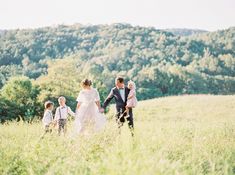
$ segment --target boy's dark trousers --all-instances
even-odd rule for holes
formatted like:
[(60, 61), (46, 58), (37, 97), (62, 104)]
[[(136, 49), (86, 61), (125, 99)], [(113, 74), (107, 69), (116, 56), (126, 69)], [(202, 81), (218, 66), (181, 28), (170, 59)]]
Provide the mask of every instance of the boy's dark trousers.
[(66, 132), (67, 128), (66, 129), (67, 125), (67, 119), (59, 119), (58, 122), (58, 134), (60, 135), (62, 129), (64, 133)]
[(46, 125), (45, 128), (45, 133), (51, 133), (52, 132), (52, 128), (51, 130), (50, 125)]
[(50, 125), (45, 125), (44, 132), (42, 136), (39, 138), (41, 139), (45, 138), (44, 137), (47, 133), (51, 133), (52, 132), (52, 128), (51, 130)]

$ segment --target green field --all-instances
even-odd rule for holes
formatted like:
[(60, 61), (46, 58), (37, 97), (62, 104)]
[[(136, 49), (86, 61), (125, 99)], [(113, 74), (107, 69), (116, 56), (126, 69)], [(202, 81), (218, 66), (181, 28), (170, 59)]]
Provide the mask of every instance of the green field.
[[(189, 174), (235, 174), (235, 96), (220, 96), (196, 95), (194, 96), (188, 96), (168, 97), (140, 102), (138, 106), (135, 110), (135, 137), (132, 138), (126, 125), (123, 128), (121, 134), (118, 134), (114, 120), (110, 120), (105, 131), (99, 134), (80, 137), (71, 137), (72, 123), (70, 123), (69, 132), (66, 137), (58, 137), (55, 132), (41, 140), (39, 138), (43, 131), (41, 123), (28, 124), (20, 122), (19, 123), (13, 122), (8, 124), (0, 125), (0, 174), (74, 174), (92, 174), (97, 175), (102, 174), (113, 175), (146, 175), (167, 174), (165, 175), (178, 174), (180, 175)], [(113, 114), (112, 111), (108, 115), (110, 119)]]

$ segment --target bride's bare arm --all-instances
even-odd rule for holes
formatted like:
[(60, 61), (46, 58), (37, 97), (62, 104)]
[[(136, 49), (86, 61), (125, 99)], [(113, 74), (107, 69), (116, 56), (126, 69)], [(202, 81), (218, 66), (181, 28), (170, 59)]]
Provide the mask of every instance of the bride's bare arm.
[(99, 110), (101, 108), (100, 101), (97, 101), (95, 102)]
[(79, 109), (81, 105), (81, 103), (79, 101), (77, 104), (77, 109)]

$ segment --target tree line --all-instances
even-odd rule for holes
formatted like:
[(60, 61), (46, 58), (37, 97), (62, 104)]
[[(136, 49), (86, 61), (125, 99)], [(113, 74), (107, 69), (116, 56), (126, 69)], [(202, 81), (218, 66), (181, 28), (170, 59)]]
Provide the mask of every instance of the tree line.
[(154, 28), (136, 27), (126, 24), (101, 25), (87, 26), (77, 24), (70, 26), (61, 25), (56, 27), (49, 27), (36, 29), (18, 30), (9, 30), (1, 33), (0, 38), (0, 114), (2, 121), (19, 118), (26, 120), (31, 120), (36, 116), (40, 116), (43, 111), (42, 105), (45, 100), (51, 99), (56, 102), (56, 98), (61, 95), (66, 95), (71, 106), (75, 108), (75, 100), (80, 88), (80, 81), (86, 77), (91, 78), (101, 94), (102, 101), (114, 83), (114, 78), (118, 75), (125, 76), (127, 80), (131, 79), (136, 82), (138, 97), (141, 100), (170, 95), (205, 93), (216, 94), (234, 94), (235, 90), (235, 28), (213, 32), (191, 32), (197, 34), (189, 35), (190, 31), (186, 30), (185, 35), (178, 31), (174, 34), (169, 31), (158, 30)]

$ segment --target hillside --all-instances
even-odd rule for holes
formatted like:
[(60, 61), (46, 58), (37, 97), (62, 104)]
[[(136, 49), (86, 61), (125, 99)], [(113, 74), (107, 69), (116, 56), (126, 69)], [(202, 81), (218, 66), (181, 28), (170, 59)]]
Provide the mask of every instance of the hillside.
[(178, 28), (180, 29), (165, 29), (165, 31), (173, 33), (174, 35), (181, 36), (187, 36), (199, 34), (206, 33), (209, 31), (197, 29), (182, 29)]
[[(135, 77), (137, 72), (141, 71), (144, 67), (156, 67), (161, 71), (169, 73), (169, 66), (173, 65), (178, 69), (186, 68), (199, 73), (203, 73), (213, 77), (217, 75), (234, 77), (234, 27), (223, 31), (202, 33), (198, 36), (183, 37), (175, 36), (168, 32), (161, 30), (157, 30), (153, 28), (135, 27), (125, 24), (115, 24), (113, 25), (85, 26), (81, 25), (50, 27), (31, 30), (14, 30), (6, 31), (4, 35), (0, 37), (0, 60), (1, 84), (13, 74), (23, 74), (31, 78), (36, 78), (47, 72), (47, 66), (46, 61), (51, 59), (62, 58), (73, 55), (79, 60), (86, 61), (97, 59), (101, 62), (103, 67), (107, 67), (108, 71), (116, 71), (120, 72), (129, 70), (133, 73), (132, 77)], [(169, 30), (172, 31), (185, 31), (182, 29)], [(115, 64), (118, 58), (120, 64)], [(118, 66), (125, 64), (125, 66)]]
[(93, 135), (88, 135), (81, 137), (73, 137), (73, 124), (71, 120), (68, 127), (70, 133), (65, 137), (58, 137), (55, 131), (41, 140), (39, 138), (43, 131), (41, 123), (33, 123), (11, 122), (0, 127), (0, 160), (0, 174), (104, 174), (127, 175), (160, 174), (164, 175), (175, 174), (234, 174), (235, 150), (234, 130), (235, 96), (224, 96), (194, 95), (192, 96), (182, 96), (166, 97), (144, 101), (140, 102), (138, 106), (134, 111), (135, 115), (135, 137), (131, 138), (127, 125), (124, 126), (119, 136), (113, 115), (113, 111), (108, 114), (109, 120), (105, 131), (101, 133)]
[[(80, 88), (80, 82), (83, 78), (87, 77), (93, 80), (95, 87), (100, 91), (102, 102), (113, 86), (115, 77), (119, 75), (125, 76), (127, 82), (130, 79), (134, 80), (137, 86), (137, 95), (140, 100), (164, 96), (184, 94), (234, 94), (235, 92), (235, 28), (213, 32), (201, 33), (196, 35), (184, 36), (177, 36), (169, 32), (153, 28), (149, 28), (124, 24), (102, 25), (96, 25), (86, 26), (77, 24), (69, 26), (62, 25), (55, 27), (49, 27), (36, 29), (14, 30), (6, 31), (0, 38), (0, 88), (2, 88), (0, 95), (1, 102), (4, 108), (0, 109), (0, 115), (10, 117), (5, 111), (12, 109), (21, 103), (14, 104), (21, 97), (26, 96), (31, 98), (21, 101), (30, 106), (29, 107), (33, 111), (21, 110), (21, 116), (42, 115), (38, 112), (43, 109), (35, 109), (34, 104), (41, 104), (46, 100), (50, 99), (56, 102), (59, 95), (65, 95), (69, 100), (71, 106), (75, 106), (75, 100)], [(23, 75), (30, 78), (32, 94), (20, 94), (27, 91), (12, 89), (11, 93), (7, 89), (8, 86), (27, 88), (16, 80), (12, 80), (14, 85), (8, 85), (7, 80), (17, 75)], [(14, 98), (8, 95), (15, 94)], [(29, 86), (30, 83), (24, 79), (27, 83)], [(16, 116), (13, 111), (12, 116)]]

